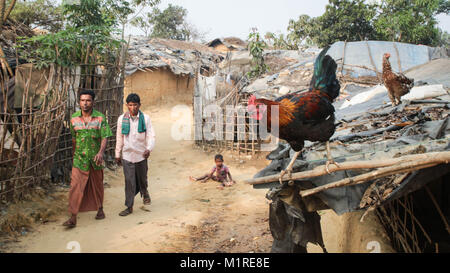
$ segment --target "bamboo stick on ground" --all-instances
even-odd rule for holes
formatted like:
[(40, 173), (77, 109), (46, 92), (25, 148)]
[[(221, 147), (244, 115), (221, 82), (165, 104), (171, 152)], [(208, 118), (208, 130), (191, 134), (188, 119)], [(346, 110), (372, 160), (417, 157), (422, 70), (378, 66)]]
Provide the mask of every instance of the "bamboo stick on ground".
[[(409, 161), (414, 161), (421, 160), (425, 159), (430, 160), (434, 158), (447, 158), (450, 162), (450, 150), (445, 152), (437, 152), (421, 154), (409, 155), (397, 158), (389, 159), (384, 159), (368, 161), (364, 161), (342, 162), (339, 163), (340, 167), (333, 165), (329, 165), (329, 170), (332, 174), (332, 172), (347, 170), (358, 169), (371, 169), (391, 166)], [(293, 180), (298, 180), (315, 177), (326, 175), (328, 175), (325, 164), (308, 171), (293, 173), (291, 178), (285, 176), (282, 180), (284, 181)], [(263, 177), (245, 180), (244, 182), (251, 185), (262, 184), (274, 182), (279, 181), (280, 174)]]
[(376, 170), (368, 173), (353, 177), (343, 179), (333, 183), (328, 184), (308, 190), (302, 191), (300, 193), (301, 196), (304, 197), (315, 194), (328, 189), (353, 185), (361, 184), (366, 182), (372, 180), (391, 175), (399, 173), (403, 173), (432, 167), (444, 163), (448, 164), (450, 161), (450, 152), (442, 152), (442, 155), (436, 155), (435, 157), (423, 159), (411, 162), (411, 161), (402, 163), (395, 166), (387, 167)]

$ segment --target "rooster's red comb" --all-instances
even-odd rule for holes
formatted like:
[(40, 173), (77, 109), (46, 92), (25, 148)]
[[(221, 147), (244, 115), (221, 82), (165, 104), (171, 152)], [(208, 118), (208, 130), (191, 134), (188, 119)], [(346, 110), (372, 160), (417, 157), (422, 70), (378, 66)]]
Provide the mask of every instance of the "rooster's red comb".
[(257, 102), (255, 102), (256, 100), (256, 96), (255, 95), (251, 95), (248, 101), (248, 105), (253, 105)]

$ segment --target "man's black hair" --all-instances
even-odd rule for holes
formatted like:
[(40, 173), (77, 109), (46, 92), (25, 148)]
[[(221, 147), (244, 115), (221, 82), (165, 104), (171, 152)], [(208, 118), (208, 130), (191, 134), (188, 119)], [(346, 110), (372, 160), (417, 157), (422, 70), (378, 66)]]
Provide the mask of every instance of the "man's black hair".
[(133, 103), (137, 103), (140, 104), (140, 98), (138, 94), (132, 93), (128, 95), (126, 101), (127, 104), (131, 102)]
[(79, 97), (81, 98), (82, 95), (90, 95), (93, 101), (95, 100), (95, 92), (92, 90), (83, 90), (82, 92), (81, 90)]
[(217, 154), (215, 157), (215, 160), (219, 160), (224, 161), (223, 156), (221, 154)]

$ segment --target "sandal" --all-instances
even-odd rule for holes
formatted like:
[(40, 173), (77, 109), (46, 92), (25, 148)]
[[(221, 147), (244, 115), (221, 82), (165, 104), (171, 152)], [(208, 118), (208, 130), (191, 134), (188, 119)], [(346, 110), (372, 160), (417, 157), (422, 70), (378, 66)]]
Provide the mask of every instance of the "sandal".
[(76, 227), (76, 223), (75, 223), (70, 219), (68, 220), (67, 221), (63, 223), (63, 227), (64, 226), (68, 228), (74, 228)]
[(149, 195), (147, 196), (145, 196), (143, 200), (144, 205), (150, 205), (151, 203), (151, 199)]
[(132, 212), (132, 208), (128, 208), (119, 213), (119, 216), (123, 216), (124, 217), (129, 215), (132, 214), (133, 210)]
[(103, 211), (99, 212), (98, 212), (95, 218), (97, 220), (101, 220), (105, 219), (105, 215)]

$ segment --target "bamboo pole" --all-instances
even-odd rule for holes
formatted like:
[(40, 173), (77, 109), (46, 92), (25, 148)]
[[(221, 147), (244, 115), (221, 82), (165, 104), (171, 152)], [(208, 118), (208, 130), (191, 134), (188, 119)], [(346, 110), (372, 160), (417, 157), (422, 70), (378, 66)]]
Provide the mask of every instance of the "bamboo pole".
[(447, 154), (443, 156), (441, 155), (434, 158), (430, 158), (409, 162), (405, 162), (394, 166), (382, 168), (368, 173), (353, 177), (343, 179), (333, 183), (328, 184), (311, 189), (300, 192), (301, 196), (304, 197), (318, 193), (328, 189), (353, 185), (361, 184), (366, 182), (372, 180), (391, 175), (399, 173), (411, 172), (413, 171), (432, 167), (443, 163), (448, 164), (450, 161), (450, 152), (442, 152)]
[[(444, 152), (437, 152), (421, 154), (409, 155), (397, 158), (389, 159), (385, 159), (366, 161), (359, 161), (345, 162), (339, 163), (339, 168), (335, 165), (330, 165), (329, 168), (330, 173), (338, 171), (358, 169), (371, 169), (385, 167), (394, 165), (402, 163), (406, 161), (429, 160), (435, 158), (439, 158), (443, 157), (448, 159), (449, 161), (450, 157), (450, 151)], [(300, 172), (292, 174), (291, 178), (287, 177), (283, 177), (282, 181), (294, 180), (298, 180), (315, 177), (319, 176), (328, 175), (325, 164), (308, 171)], [(269, 176), (252, 179), (245, 180), (244, 183), (252, 185), (269, 183), (279, 181), (279, 174)]]

